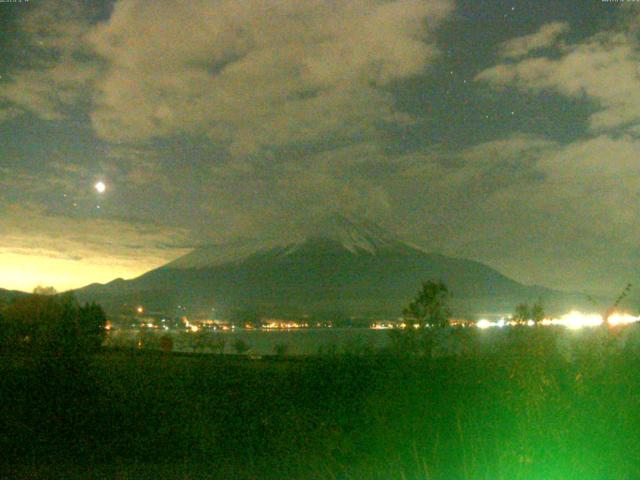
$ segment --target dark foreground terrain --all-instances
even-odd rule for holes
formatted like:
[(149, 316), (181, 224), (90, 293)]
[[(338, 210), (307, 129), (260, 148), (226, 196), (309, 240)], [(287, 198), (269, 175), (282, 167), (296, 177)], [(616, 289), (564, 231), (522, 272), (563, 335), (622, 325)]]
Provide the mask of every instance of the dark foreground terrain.
[[(459, 335), (465, 352), (455, 357), (434, 359), (385, 353), (350, 352), (304, 358), (276, 358), (254, 359), (232, 356), (168, 354), (140, 351), (105, 351), (88, 360), (36, 362), (4, 354), (0, 370), (0, 478), (235, 479), (408, 479), (459, 480), (495, 479), (554, 480), (558, 479), (607, 480), (640, 478), (640, 351), (634, 341), (619, 342), (620, 333), (599, 329), (582, 333), (574, 349), (564, 351), (553, 329), (517, 329), (501, 332), (467, 331)], [(491, 354), (473, 348), (480, 335), (501, 335)]]

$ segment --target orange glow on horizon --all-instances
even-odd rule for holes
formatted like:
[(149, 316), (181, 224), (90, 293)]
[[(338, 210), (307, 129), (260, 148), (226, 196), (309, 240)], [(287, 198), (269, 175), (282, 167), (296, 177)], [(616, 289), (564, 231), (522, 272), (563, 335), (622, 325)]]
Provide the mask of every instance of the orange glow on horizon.
[(7, 252), (0, 252), (0, 288), (30, 292), (37, 286), (53, 286), (56, 290), (61, 291), (82, 287), (95, 282), (104, 283), (120, 277), (125, 278), (132, 278), (160, 265), (143, 263), (136, 265), (119, 263), (107, 258), (99, 259), (75, 260), (63, 258), (57, 258), (44, 255), (30, 255)]

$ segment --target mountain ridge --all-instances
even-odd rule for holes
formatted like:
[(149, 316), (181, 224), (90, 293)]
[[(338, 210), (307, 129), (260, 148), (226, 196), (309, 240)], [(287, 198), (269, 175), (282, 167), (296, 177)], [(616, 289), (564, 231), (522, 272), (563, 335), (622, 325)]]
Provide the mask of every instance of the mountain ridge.
[(29, 296), (30, 294), (26, 292), (16, 290), (12, 290), (0, 288), (0, 303), (4, 302), (8, 302), (16, 298)]
[(335, 216), (320, 223), (310, 225), (306, 235), (283, 236), (282, 240), (245, 241), (222, 245), (200, 247), (180, 258), (131, 280), (118, 279), (104, 285), (91, 285), (75, 291), (82, 300), (97, 300), (111, 310), (128, 305), (143, 304), (157, 310), (172, 311), (179, 305), (203, 314), (214, 309), (227, 313), (243, 309), (259, 310), (266, 315), (301, 314), (337, 311), (350, 315), (397, 315), (425, 280), (443, 280), (453, 292), (454, 310), (459, 314), (490, 310), (506, 313), (512, 312), (516, 303), (542, 298), (550, 307), (565, 300), (571, 295), (542, 287), (523, 285), (481, 262), (431, 253), (401, 240), (374, 224), (358, 221), (342, 216)]

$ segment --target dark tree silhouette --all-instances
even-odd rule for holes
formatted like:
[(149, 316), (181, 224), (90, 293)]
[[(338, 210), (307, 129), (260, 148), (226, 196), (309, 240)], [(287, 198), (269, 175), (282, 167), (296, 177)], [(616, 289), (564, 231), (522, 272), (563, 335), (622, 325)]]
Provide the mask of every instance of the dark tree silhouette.
[[(435, 342), (436, 333), (449, 325), (449, 318), (451, 314), (448, 303), (450, 298), (450, 293), (446, 285), (441, 281), (425, 281), (422, 285), (415, 298), (403, 311), (403, 317), (407, 327), (402, 330), (390, 330), (390, 337), (392, 349), (395, 353), (412, 355), (416, 354), (430, 356)], [(413, 328), (417, 324), (419, 329)]]
[(530, 310), (531, 320), (532, 320), (537, 324), (541, 322), (545, 317), (545, 312), (541, 301), (539, 299), (538, 301), (534, 303)]
[(79, 308), (78, 317), (78, 329), (79, 339), (84, 342), (84, 346), (87, 351), (95, 351), (101, 347), (105, 335), (106, 315), (102, 307), (95, 303), (91, 303)]
[(71, 357), (94, 352), (101, 346), (105, 333), (106, 315), (100, 306), (96, 304), (79, 305), (73, 294), (55, 295), (45, 295), (35, 294), (15, 299), (3, 309), (2, 331), (0, 338), (4, 350), (27, 353), (37, 358), (52, 358)]
[(531, 317), (531, 311), (528, 304), (524, 303), (516, 305), (514, 314), (513, 315), (513, 319), (521, 322), (528, 321)]
[(404, 309), (403, 316), (408, 323), (418, 324), (422, 328), (427, 326), (434, 327), (446, 327), (449, 323), (448, 321), (451, 314), (448, 304), (450, 297), (450, 293), (447, 286), (441, 281), (427, 281), (422, 283), (422, 286), (414, 300)]

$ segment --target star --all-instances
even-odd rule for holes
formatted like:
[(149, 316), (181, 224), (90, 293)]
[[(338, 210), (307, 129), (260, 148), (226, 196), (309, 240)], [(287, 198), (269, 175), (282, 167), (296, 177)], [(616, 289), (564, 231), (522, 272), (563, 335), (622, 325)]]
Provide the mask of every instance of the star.
[(106, 190), (106, 186), (104, 182), (102, 181), (98, 181), (94, 186), (95, 190), (100, 194), (104, 193)]

